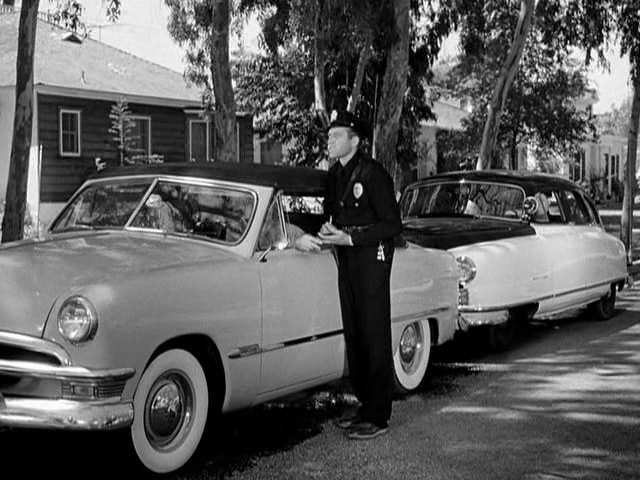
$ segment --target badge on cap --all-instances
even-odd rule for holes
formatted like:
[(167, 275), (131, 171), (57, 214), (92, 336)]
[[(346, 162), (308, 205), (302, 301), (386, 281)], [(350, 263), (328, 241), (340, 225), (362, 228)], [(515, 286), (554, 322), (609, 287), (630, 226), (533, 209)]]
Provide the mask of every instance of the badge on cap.
[(360, 182), (356, 182), (353, 188), (353, 194), (356, 199), (358, 199), (362, 196), (364, 189), (363, 191), (363, 186)]

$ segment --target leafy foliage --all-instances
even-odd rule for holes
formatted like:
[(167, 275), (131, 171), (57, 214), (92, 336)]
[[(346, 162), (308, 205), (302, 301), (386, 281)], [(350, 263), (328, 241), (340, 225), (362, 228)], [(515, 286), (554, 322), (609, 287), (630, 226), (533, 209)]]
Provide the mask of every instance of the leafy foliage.
[(627, 98), (622, 103), (620, 107), (612, 108), (611, 111), (601, 114), (596, 117), (596, 122), (598, 133), (601, 135), (605, 135), (626, 136), (628, 132), (630, 115), (631, 115), (631, 99)]
[(210, 69), (210, 60), (208, 56), (208, 46), (211, 40), (210, 32), (212, 19), (208, 0), (190, 0), (185, 2), (178, 0), (165, 0), (165, 4), (169, 7), (171, 11), (167, 28), (173, 39), (180, 45), (185, 47), (186, 51), (187, 67), (184, 75), (193, 83), (205, 89), (210, 99), (212, 95), (212, 85)]
[[(257, 130), (271, 140), (277, 140), (291, 146), (288, 161), (295, 164), (313, 164), (325, 159), (326, 133), (314, 115), (313, 67), (314, 57), (314, 27), (312, 19), (318, 8), (322, 14), (322, 27), (320, 32), (325, 38), (325, 67), (326, 109), (346, 108), (349, 100), (361, 50), (370, 46), (372, 54), (366, 67), (356, 113), (372, 126), (380, 100), (382, 78), (386, 63), (386, 49), (393, 39), (391, 28), (391, 1), (360, 1), (242, 0), (239, 5), (239, 12), (260, 11), (264, 35), (269, 51), (269, 58), (244, 58), (236, 63), (234, 74), (239, 109), (255, 112), (255, 125)], [(407, 88), (404, 98), (404, 104), (397, 158), (402, 170), (409, 172), (417, 157), (417, 140), (421, 120), (432, 118), (424, 82), (430, 75), (429, 67), (439, 50), (442, 37), (448, 33), (453, 23), (429, 8), (431, 2), (413, 1), (412, 6), (413, 22)], [(266, 39), (275, 32), (276, 37)], [(278, 29), (269, 29), (276, 24)]]
[[(585, 68), (571, 59), (569, 48), (549, 34), (547, 24), (538, 19), (531, 32), (525, 47), (519, 69), (506, 101), (496, 145), (499, 157), (508, 156), (514, 165), (518, 146), (525, 144), (533, 146), (540, 158), (555, 158), (559, 155), (570, 155), (580, 143), (594, 135), (593, 120), (590, 112), (579, 107), (581, 100), (589, 95)], [(441, 81), (441, 86), (454, 98), (473, 99), (474, 110), (464, 122), (464, 134), (443, 134), (440, 163), (442, 167), (450, 169), (462, 166), (470, 168), (474, 165), (481, 141), (489, 103), (505, 51), (509, 48), (512, 30), (515, 25), (515, 11), (504, 7), (505, 0), (493, 0), (482, 5), (476, 4), (464, 19), (461, 37), (463, 54)], [(537, 8), (546, 8), (541, 1)]]
[(308, 55), (299, 56), (292, 53), (276, 62), (272, 57), (256, 57), (243, 60), (235, 65), (236, 99), (241, 110), (254, 112), (254, 126), (257, 132), (272, 141), (277, 141), (290, 146), (287, 164), (315, 165), (325, 157), (326, 143), (324, 132), (314, 120), (311, 108), (313, 103), (312, 70), (309, 66), (311, 60)]

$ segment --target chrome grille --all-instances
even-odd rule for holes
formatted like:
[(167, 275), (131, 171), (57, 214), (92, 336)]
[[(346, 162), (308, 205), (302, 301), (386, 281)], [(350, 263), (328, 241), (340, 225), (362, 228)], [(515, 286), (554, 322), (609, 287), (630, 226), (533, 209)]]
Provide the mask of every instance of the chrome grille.
[(44, 364), (54, 366), (60, 366), (61, 364), (60, 360), (55, 356), (47, 353), (34, 351), (24, 347), (5, 344), (0, 344), (0, 359), (4, 360), (25, 361)]

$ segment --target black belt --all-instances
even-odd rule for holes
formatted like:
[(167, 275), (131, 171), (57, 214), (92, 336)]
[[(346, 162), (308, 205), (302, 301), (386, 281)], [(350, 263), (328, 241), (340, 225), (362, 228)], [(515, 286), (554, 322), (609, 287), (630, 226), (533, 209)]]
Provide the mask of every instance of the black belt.
[(370, 224), (366, 225), (361, 225), (343, 226), (339, 227), (340, 229), (349, 234), (366, 231), (367, 230), (373, 226), (373, 224)]

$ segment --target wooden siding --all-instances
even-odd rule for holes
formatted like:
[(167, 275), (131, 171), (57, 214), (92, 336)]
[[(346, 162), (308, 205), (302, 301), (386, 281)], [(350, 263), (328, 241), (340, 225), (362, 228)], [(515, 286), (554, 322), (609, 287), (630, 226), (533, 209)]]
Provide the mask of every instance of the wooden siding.
[[(111, 126), (109, 115), (113, 102), (97, 100), (45, 95), (38, 96), (38, 117), (39, 137), (42, 153), (40, 192), (41, 202), (65, 202), (84, 180), (96, 170), (95, 160), (98, 156), (110, 166), (116, 166), (119, 160), (117, 148), (108, 130)], [(129, 103), (129, 109), (133, 115), (147, 116), (151, 118), (151, 153), (164, 156), (164, 162), (186, 162), (188, 153), (188, 119), (194, 115), (187, 115), (181, 108), (163, 107)], [(81, 153), (80, 157), (60, 156), (58, 142), (59, 135), (58, 114), (61, 108), (81, 111)], [(253, 119), (251, 115), (238, 115), (240, 142), (240, 152), (239, 159), (241, 163), (253, 163)]]
[[(42, 202), (65, 202), (90, 173), (95, 172), (95, 158), (99, 157), (112, 167), (118, 164), (118, 152), (109, 130), (111, 123), (109, 116), (112, 102), (66, 97), (39, 95), (38, 100), (38, 114), (39, 138), (42, 151), (42, 159), (40, 193)], [(186, 140), (186, 116), (182, 109), (135, 104), (128, 104), (132, 115), (151, 116), (151, 153), (164, 156), (165, 162), (183, 162), (186, 158), (185, 150)], [(58, 143), (59, 133), (58, 116), (60, 108), (81, 110), (81, 157), (60, 157)]]

